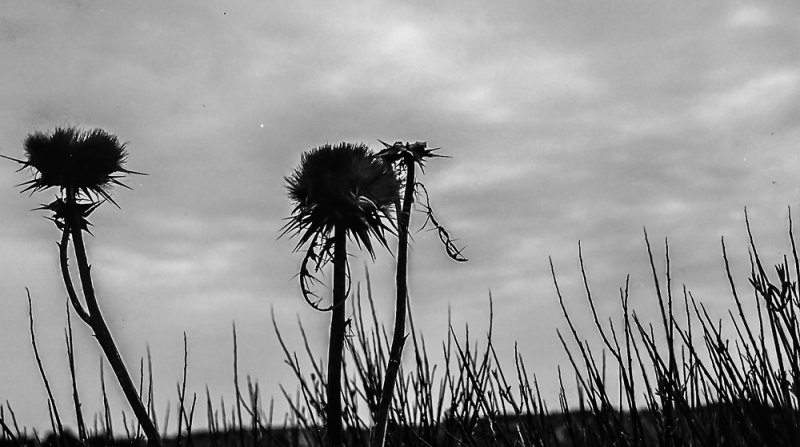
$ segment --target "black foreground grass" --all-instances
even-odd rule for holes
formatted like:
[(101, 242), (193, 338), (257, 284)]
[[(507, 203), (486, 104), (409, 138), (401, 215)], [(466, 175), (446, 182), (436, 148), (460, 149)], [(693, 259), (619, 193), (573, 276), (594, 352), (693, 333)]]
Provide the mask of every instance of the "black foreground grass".
[[(579, 257), (587, 305), (605, 349), (596, 352), (576, 329), (565, 307), (554, 266), (551, 271), (557, 296), (570, 332), (557, 335), (571, 358), (569, 368), (558, 371), (562, 386), (558, 404), (544, 403), (534, 374), (516, 350), (512, 368), (503, 369), (496, 354), (491, 327), (481, 343), (471, 341), (469, 330), (461, 337), (452, 328), (440, 347), (444, 360), (437, 366), (430, 361), (432, 351), (411, 324), (409, 357), (399, 376), (386, 443), (395, 446), (651, 446), (707, 446), (800, 445), (800, 327), (798, 322), (800, 262), (789, 212), (788, 252), (773, 268), (765, 267), (752, 235), (746, 213), (751, 268), (746, 292), (735, 284), (723, 239), (721, 249), (731, 293), (731, 307), (725, 320), (716, 320), (689, 290), (672, 284), (668, 243), (664, 243), (665, 270), (658, 271), (649, 237), (645, 236), (659, 318), (655, 322), (643, 321), (629, 305), (628, 278), (620, 289), (621, 326), (603, 322), (597, 311), (581, 253)], [(166, 446), (322, 446), (326, 398), (325, 371), (306, 342), (299, 355), (283, 342), (280, 328), (272, 321), (288, 363), (299, 383), (298, 389), (280, 388), (291, 407), (290, 414), (274, 416), (272, 401), (262, 401), (259, 385), (248, 379), (241, 384), (236, 365), (237, 346), (234, 329), (234, 372), (237, 402), (216, 401), (206, 388), (204, 395), (187, 394), (185, 377), (176, 390), (175, 415), (155, 413), (149, 360), (140, 362), (139, 393), (163, 434), (177, 425), (178, 436), (163, 441)], [(378, 409), (390, 340), (375, 316), (368, 274), (364, 294), (358, 286), (352, 299), (352, 336), (347, 338), (342, 394), (346, 445), (369, 445), (371, 424)], [(120, 427), (111, 425), (110, 408), (88, 420), (78, 409), (77, 434), (64, 430), (56, 402), (50, 396), (47, 403), (52, 419), (49, 436), (20, 427), (9, 401), (0, 405), (0, 446), (146, 445), (142, 431), (131, 417)], [(74, 408), (81, 408), (73, 370), (59, 380), (72, 380)], [(571, 401), (564, 390), (566, 380), (578, 384), (579, 396)], [(72, 366), (71, 325), (64, 332), (68, 355)], [(31, 315), (31, 337), (36, 354), (34, 322)], [(40, 362), (40, 370), (45, 387), (50, 385)]]

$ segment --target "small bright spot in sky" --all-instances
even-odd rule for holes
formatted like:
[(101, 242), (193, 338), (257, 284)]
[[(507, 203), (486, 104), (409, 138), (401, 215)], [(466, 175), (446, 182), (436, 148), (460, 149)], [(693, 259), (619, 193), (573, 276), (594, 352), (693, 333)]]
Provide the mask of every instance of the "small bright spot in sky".
[(264, 128), (264, 124), (260, 124), (260, 127), (263, 128)]

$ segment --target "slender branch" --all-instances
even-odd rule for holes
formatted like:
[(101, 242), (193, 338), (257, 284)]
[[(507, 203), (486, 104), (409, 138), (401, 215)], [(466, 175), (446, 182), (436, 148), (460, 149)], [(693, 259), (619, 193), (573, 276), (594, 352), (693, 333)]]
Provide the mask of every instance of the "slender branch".
[(5, 435), (14, 443), (19, 446), (23, 446), (22, 442), (17, 438), (5, 422), (4, 418), (0, 414), (0, 427)]
[(103, 406), (104, 410), (103, 414), (104, 418), (105, 436), (109, 444), (113, 439), (113, 426), (111, 418), (111, 413), (106, 386), (105, 387), (104, 366), (102, 356), (99, 363), (101, 389), (103, 397)]
[(67, 328), (65, 331), (65, 335), (71, 380), (73, 402), (76, 414), (76, 421), (78, 428), (78, 433), (80, 441), (86, 441), (87, 437), (85, 424), (81, 407), (80, 397), (78, 392), (75, 365), (75, 360), (72, 328), (71, 323), (71, 319), (69, 309), (69, 304), (66, 304)]
[(344, 435), (342, 416), (342, 395), (341, 391), (342, 363), (346, 323), (345, 315), (346, 309), (344, 305), (346, 298), (346, 229), (340, 225), (335, 228), (334, 243), (334, 274), (333, 305), (331, 321), (328, 360), (328, 375), (326, 419), (327, 431), (325, 439), (327, 447), (339, 447), (343, 445)]
[(119, 351), (101, 314), (96, 298), (82, 235), (82, 230), (79, 224), (82, 217), (76, 205), (76, 194), (74, 189), (67, 189), (66, 205), (71, 208), (66, 217), (65, 228), (68, 228), (71, 234), (80, 278), (89, 318), (88, 324), (92, 329), (132, 409), (148, 438), (149, 446), (161, 446), (161, 438), (148, 414), (147, 410), (142, 403), (135, 386), (121, 357)]
[(43, 366), (39, 353), (36, 342), (34, 326), (34, 321), (32, 309), (32, 302), (29, 289), (26, 286), (26, 291), (29, 310), (29, 323), (31, 342), (38, 368), (41, 377), (45, 387), (48, 396), (48, 400), (52, 409), (52, 412), (55, 419), (59, 435), (63, 438), (64, 432), (63, 427), (52, 391)]
[(67, 290), (70, 301), (77, 314), (86, 324), (90, 324), (90, 316), (78, 299), (69, 271), (68, 262), (69, 226), (65, 221), (62, 233), (62, 238), (59, 244), (60, 262), (61, 270), (64, 283)]
[(187, 379), (188, 359), (188, 345), (186, 333), (184, 330), (183, 337), (184, 354), (183, 359), (183, 372), (182, 381), (177, 387), (179, 403), (178, 414), (178, 425), (176, 446), (180, 447), (181, 445), (183, 435), (182, 431), (183, 421), (188, 420), (186, 416), (185, 400)]
[(407, 281), (408, 231), (412, 206), (414, 199), (415, 171), (415, 162), (405, 164), (407, 170), (406, 181), (402, 208), (398, 216), (398, 249), (396, 279), (396, 299), (395, 322), (391, 348), (377, 416), (376, 429), (373, 439), (373, 445), (383, 447), (385, 443), (389, 412), (396, 380), (401, 363), (403, 348), (407, 337), (405, 333), (408, 293)]
[(236, 427), (237, 432), (239, 435), (239, 439), (240, 447), (244, 447), (244, 434), (242, 430), (242, 413), (241, 409), (242, 403), (242, 398), (239, 385), (238, 364), (238, 344), (235, 323), (232, 324), (233, 337), (233, 362), (234, 384), (236, 404), (236, 412), (233, 417), (233, 422), (235, 423), (238, 416), (238, 427)]

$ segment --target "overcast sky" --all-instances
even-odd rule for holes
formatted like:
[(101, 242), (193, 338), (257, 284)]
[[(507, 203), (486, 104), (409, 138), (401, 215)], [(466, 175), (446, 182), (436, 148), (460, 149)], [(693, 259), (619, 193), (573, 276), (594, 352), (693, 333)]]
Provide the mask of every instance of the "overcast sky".
[[(104, 128), (128, 142), (128, 168), (149, 174), (125, 179), (132, 190), (114, 189), (121, 210), (105, 204), (95, 214), (88, 248), (102, 309), (132, 371), (150, 344), (161, 408), (173, 395), (181, 373), (183, 331), (189, 338), (189, 389), (201, 394), (207, 384), (213, 396), (232, 396), (232, 322), (239, 330), (241, 374), (257, 377), (264, 395), (279, 398), (279, 383), (295, 389), (268, 319), (272, 308), (291, 346), (301, 350), (296, 321), (302, 319), (320, 356), (324, 355), (329, 315), (314, 312), (303, 301), (295, 278), (302, 256), (292, 252), (295, 241), (277, 236), (291, 209), (283, 181), (305, 150), (329, 142), (426, 141), (453, 158), (430, 161), (424, 176), (438, 218), (466, 248), (467, 264), (449, 262), (433, 232), (415, 234), (411, 264), (411, 298), (418, 325), (434, 347), (445, 335), (448, 306), (458, 333), (468, 321), (475, 335), (485, 331), (490, 290), (498, 322), (495, 344), (508, 361), (516, 340), (554, 408), (557, 364), (567, 365), (554, 331), (563, 326), (547, 261), (552, 256), (565, 294), (586, 337), (592, 334), (577, 270), (577, 242), (581, 240), (590, 280), (604, 315), (617, 316), (618, 288), (631, 273), (632, 305), (647, 315), (655, 307), (642, 230), (646, 226), (659, 257), (668, 236), (675, 282), (683, 283), (722, 317), (730, 302), (720, 255), (720, 236), (726, 236), (736, 272), (748, 272), (743, 210), (747, 205), (757, 238), (770, 264), (786, 249), (786, 206), (798, 205), (800, 161), (800, 8), (793, 2), (566, 2), (562, 1), (322, 2), (170, 2), (0, 1), (0, 154), (20, 158), (26, 134), (66, 124)], [(0, 163), (0, 337), (0, 401), (10, 400), (22, 424), (46, 429), (47, 404), (29, 345), (25, 286), (32, 292), (39, 347), (63, 412), (69, 416), (69, 387), (63, 343), (65, 294), (58, 270), (55, 227), (32, 208), (52, 200), (55, 191), (21, 195), (16, 185), (30, 178), (12, 163)], [(98, 369), (100, 354), (86, 328), (76, 324), (80, 384), (87, 412), (100, 408)], [(354, 279), (363, 281), (365, 260), (369, 264), (382, 315), (390, 326), (393, 296), (391, 255), (379, 251), (377, 260), (352, 258)], [(113, 390), (115, 411), (126, 408)]]

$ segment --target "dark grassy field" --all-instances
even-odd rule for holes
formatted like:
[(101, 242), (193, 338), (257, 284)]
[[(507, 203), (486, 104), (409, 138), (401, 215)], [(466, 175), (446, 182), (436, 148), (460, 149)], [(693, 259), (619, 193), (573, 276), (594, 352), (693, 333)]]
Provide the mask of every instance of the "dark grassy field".
[[(568, 368), (558, 371), (560, 390), (558, 405), (544, 403), (535, 374), (515, 348), (512, 367), (502, 367), (493, 340), (493, 302), (489, 298), (489, 329), (484, 341), (472, 341), (468, 330), (459, 337), (451, 326), (442, 346), (442, 360), (435, 363), (422, 334), (417, 333), (408, 303), (409, 226), (414, 208), (437, 233), (447, 255), (456, 262), (468, 261), (431, 209), (427, 188), (414, 177), (428, 160), (443, 157), (424, 142), (387, 144), (375, 154), (364, 144), (323, 145), (303, 153), (299, 166), (285, 181), (294, 207), (282, 234), (297, 238), (296, 251), (305, 252), (298, 275), (302, 295), (310, 306), (331, 316), (327, 365), (311, 350), (302, 325), (303, 353), (299, 356), (285, 342), (273, 318), (276, 335), (299, 387), (294, 392), (280, 387), (290, 413), (274, 418), (272, 401), (262, 401), (258, 383), (239, 384), (236, 331), (233, 342), (235, 402), (216, 406), (207, 389), (203, 400), (186, 390), (188, 347), (184, 334), (184, 364), (172, 426), (166, 413), (161, 427), (155, 410), (151, 361), (136, 379), (129, 374), (99, 308), (83, 237), (89, 231), (89, 215), (105, 201), (113, 202), (109, 190), (123, 175), (138, 174), (123, 167), (127, 155), (124, 143), (106, 131), (59, 127), (51, 133), (35, 132), (25, 140), (26, 160), (10, 159), (34, 172), (24, 191), (60, 190), (56, 200), (42, 207), (61, 232), (58, 261), (69, 300), (66, 336), (70, 375), (55, 380), (70, 380), (75, 421), (63, 421), (37, 348), (32, 308), (29, 313), (31, 343), (46, 394), (51, 426), (28, 433), (17, 420), (10, 402), (0, 406), (0, 442), (4, 445), (136, 445), (217, 446), (278, 445), (292, 446), (393, 445), (446, 446), (637, 446), (800, 445), (800, 327), (798, 323), (800, 263), (789, 212), (789, 248), (773, 269), (765, 267), (747, 221), (751, 270), (747, 281), (753, 300), (743, 298), (732, 275), (724, 240), (720, 246), (732, 298), (725, 328), (685, 286), (677, 294), (672, 278), (668, 242), (663, 245), (664, 271), (656, 269), (655, 255), (646, 232), (644, 236), (652, 274), (656, 321), (644, 321), (629, 304), (629, 279), (619, 291), (620, 323), (598, 315), (579, 243), (579, 259), (586, 304), (603, 349), (597, 350), (578, 332), (566, 305), (551, 261), (553, 283), (569, 332), (557, 334), (569, 358)], [(72, 339), (72, 313), (91, 329), (131, 410), (114, 428), (107, 397), (102, 414), (84, 417), (76, 379)], [(377, 317), (368, 273), (364, 297), (358, 284), (352, 291), (347, 242), (374, 257), (376, 248), (389, 248), (388, 235), (398, 235), (395, 283), (396, 309), (392, 335)], [(326, 306), (314, 288), (328, 265), (333, 272), (331, 305)], [(70, 243), (81, 287), (76, 289), (70, 264)], [(565, 381), (577, 384), (577, 398), (565, 392)], [(76, 426), (76, 436), (67, 435), (66, 426)], [(101, 394), (107, 395), (101, 367)], [(54, 435), (43, 438), (38, 434), (48, 430)], [(198, 421), (205, 412), (205, 426)]]
[[(563, 314), (570, 328), (569, 334), (558, 334), (571, 360), (570, 368), (558, 372), (562, 382), (561, 397), (554, 407), (541, 400), (536, 378), (517, 353), (512, 370), (503, 370), (498, 360), (490, 331), (480, 344), (453, 332), (441, 344), (445, 361), (432, 365), (425, 339), (412, 328), (407, 344), (410, 360), (401, 369), (388, 426), (387, 446), (586, 446), (619, 445), (641, 446), (800, 445), (800, 385), (800, 328), (796, 319), (800, 304), (797, 286), (800, 264), (789, 219), (789, 253), (770, 271), (763, 263), (754, 241), (750, 238), (751, 268), (748, 291), (738, 291), (729, 275), (731, 289), (730, 334), (722, 333), (722, 320), (714, 320), (687, 289), (675, 296), (671, 282), (668, 244), (663, 245), (666, 269), (658, 273), (650, 244), (646, 237), (653, 275), (654, 299), (662, 318), (658, 322), (643, 322), (628, 305), (627, 286), (620, 290), (621, 327), (602, 324), (588, 286), (584, 297), (606, 349), (594, 353), (573, 325), (565, 306)], [(176, 405), (179, 436), (165, 439), (166, 446), (314, 446), (323, 444), (326, 400), (324, 368), (305, 344), (303, 363), (275, 328), (299, 385), (297, 390), (281, 389), (292, 411), (275, 419), (270, 405), (261, 403), (257, 384), (248, 382), (244, 391), (236, 378), (238, 401), (226, 408), (215, 408), (209, 395), (204, 404), (182, 398)], [(378, 406), (390, 340), (374, 313), (369, 277), (364, 292), (357, 286), (353, 296), (351, 337), (347, 339), (343, 393), (346, 445), (370, 445), (370, 432)], [(133, 419), (109, 435), (103, 422), (108, 415), (99, 415), (100, 424), (93, 429), (84, 426), (79, 436), (33, 437), (20, 428), (7, 404), (0, 415), (3, 425), (0, 445), (146, 445), (143, 435)], [(579, 397), (569, 399), (562, 383), (568, 380), (578, 383)], [(59, 433), (56, 402), (50, 401), (54, 422), (49, 431)], [(563, 306), (557, 275), (553, 269), (553, 282)], [(727, 252), (722, 242), (723, 261), (730, 276)], [(300, 363), (312, 365), (305, 371)]]

